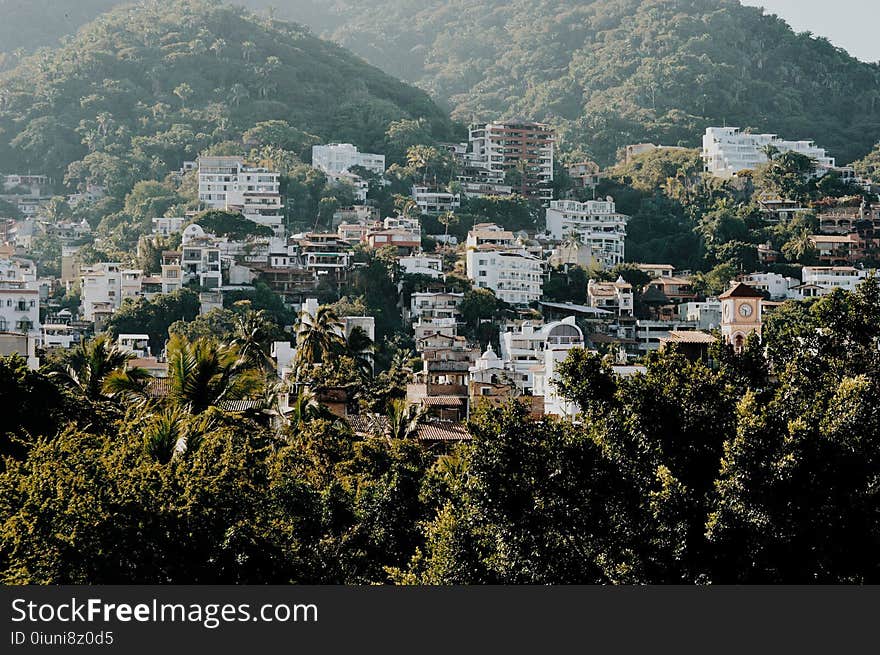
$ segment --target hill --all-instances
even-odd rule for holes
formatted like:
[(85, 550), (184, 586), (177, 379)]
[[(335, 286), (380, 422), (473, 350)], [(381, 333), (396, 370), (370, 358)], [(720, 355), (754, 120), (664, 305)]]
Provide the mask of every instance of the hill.
[(607, 164), (621, 145), (645, 141), (696, 146), (705, 126), (726, 124), (778, 133), (788, 138), (813, 138), (844, 163), (865, 156), (880, 136), (880, 65), (862, 63), (822, 38), (794, 33), (783, 20), (731, 0), (445, 0), (274, 0), (279, 13), (307, 10), (315, 28), (389, 73), (417, 84), (451, 107), (453, 118), (463, 119), (519, 116), (556, 122), (563, 129), (568, 147), (581, 147)]
[(206, 147), (230, 139), (235, 140), (260, 122), (284, 120), (300, 134), (328, 140), (350, 141), (368, 150), (382, 146), (388, 124), (401, 119), (423, 119), (436, 137), (447, 137), (452, 128), (447, 116), (423, 92), (392, 78), (336, 45), (313, 36), (308, 29), (292, 23), (255, 17), (246, 11), (209, 0), (151, 0), (132, 7), (120, 7), (98, 18), (56, 49), (40, 51), (0, 77), (0, 161), (3, 169), (41, 171), (60, 179), (74, 162), (84, 163), (79, 169), (111, 163), (124, 170), (139, 165), (152, 178), (174, 169)]

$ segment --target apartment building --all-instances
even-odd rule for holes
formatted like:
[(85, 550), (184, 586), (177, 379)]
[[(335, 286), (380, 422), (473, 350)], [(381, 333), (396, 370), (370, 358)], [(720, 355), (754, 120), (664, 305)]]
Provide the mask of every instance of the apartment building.
[(865, 242), (855, 233), (843, 235), (811, 235), (809, 238), (816, 250), (819, 263), (828, 266), (844, 266), (856, 263), (865, 257)]
[[(122, 297), (122, 265), (117, 262), (102, 262), (94, 264), (81, 266), (79, 275), (81, 291), (81, 306), (80, 310), (83, 320), (93, 322), (108, 318), (121, 305)], [(130, 292), (130, 285), (126, 291)]]
[(552, 184), (554, 177), (554, 151), (556, 138), (554, 130), (547, 124), (523, 121), (506, 121), (471, 125), (469, 132), (469, 148), (464, 157), (466, 168), (473, 171), (474, 177), (465, 181), (500, 183), (510, 180), (513, 191), (527, 197), (545, 202), (552, 200)]
[(177, 233), (181, 231), (186, 221), (186, 217), (161, 217), (152, 219), (152, 234), (160, 236), (167, 237)]
[(398, 258), (398, 263), (403, 273), (411, 275), (422, 275), (436, 279), (443, 278), (443, 257), (424, 254), (415, 254), (417, 255), (406, 256)]
[(443, 188), (421, 185), (415, 185), (412, 189), (412, 197), (414, 201), (419, 207), (422, 214), (436, 215), (449, 211), (453, 211), (460, 208), (461, 204), (461, 199), (460, 194), (454, 194)]
[(466, 270), (468, 278), (474, 282), (474, 286), (493, 290), (498, 298), (512, 305), (524, 306), (541, 299), (544, 276), (544, 261), (527, 252), (522, 246), (517, 244), (513, 234), (493, 224), (478, 224), (469, 232), (466, 245)]
[(205, 207), (211, 209), (223, 209), (240, 212), (247, 218), (258, 224), (272, 228), (276, 235), (283, 236), (283, 204), (280, 192), (280, 175), (265, 168), (246, 166), (242, 157), (223, 156), (221, 157), (200, 157), (198, 161), (199, 169), (199, 201)]
[(562, 241), (573, 235), (581, 243), (589, 247), (592, 256), (607, 268), (612, 268), (624, 261), (625, 251), (626, 227), (629, 217), (617, 212), (614, 200), (610, 197), (603, 201), (578, 202), (569, 200), (552, 201), (546, 213), (546, 230), (552, 240)]
[(812, 141), (786, 141), (774, 134), (752, 134), (735, 127), (708, 127), (703, 138), (702, 156), (706, 172), (719, 177), (729, 178), (744, 170), (752, 170), (769, 160), (762, 149), (768, 146), (774, 147), (781, 152), (796, 152), (816, 160), (818, 167), (828, 169), (835, 166), (835, 159), (828, 156), (825, 149), (819, 147)]
[(378, 174), (383, 174), (385, 170), (385, 156), (380, 154), (366, 153), (361, 153), (355, 145), (348, 143), (333, 143), (324, 145), (316, 145), (312, 147), (312, 166), (328, 173), (340, 173), (348, 171), (352, 166), (359, 166)]
[[(203, 289), (214, 289), (222, 286), (221, 248), (216, 238), (205, 233), (199, 224), (192, 224), (185, 229), (182, 236), (180, 266), (182, 283), (195, 282)], [(172, 273), (174, 268), (169, 268), (167, 272)], [(169, 282), (174, 280), (170, 277)]]
[(39, 291), (23, 280), (1, 280), (0, 285), (0, 333), (14, 333), (23, 334), (35, 339), (39, 337), (41, 333)]
[(613, 312), (619, 317), (632, 317), (634, 309), (634, 296), (632, 286), (621, 277), (614, 282), (600, 282), (592, 279), (588, 281), (587, 293), (589, 306)]
[(819, 295), (823, 295), (837, 289), (841, 289), (845, 291), (853, 291), (869, 275), (869, 271), (848, 266), (805, 266), (802, 270), (802, 284), (807, 285), (815, 285), (823, 290)]

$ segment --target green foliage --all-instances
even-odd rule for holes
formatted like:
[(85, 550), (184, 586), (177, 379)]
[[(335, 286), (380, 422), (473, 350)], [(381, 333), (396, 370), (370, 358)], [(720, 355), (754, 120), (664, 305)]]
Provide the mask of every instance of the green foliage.
[(161, 353), (168, 338), (169, 326), (178, 321), (192, 321), (198, 315), (200, 306), (197, 293), (186, 288), (167, 294), (161, 294), (149, 300), (144, 298), (126, 299), (120, 308), (107, 322), (106, 329), (114, 337), (120, 334), (148, 334), (151, 352), (156, 356)]
[(262, 21), (240, 9), (209, 0), (165, 0), (114, 9), (57, 48), (25, 59), (1, 81), (3, 102), (0, 106), (0, 158), (15, 170), (39, 170), (61, 181), (66, 171), (72, 184), (109, 182), (110, 193), (120, 198), (140, 179), (160, 179), (211, 144), (247, 137), (268, 138), (269, 144), (300, 150), (313, 139), (355, 142), (367, 151), (382, 147), (389, 123), (403, 119), (425, 119), (427, 132), (442, 138), (449, 134), (449, 121), (424, 93), (397, 81), (341, 49), (311, 35), (306, 28), (290, 23)]
[[(476, 7), (468, 0), (432, 0), (422, 3), (394, 0), (354, 3), (347, 0), (320, 2), (321, 12), (312, 18), (313, 26), (392, 75), (415, 82), (452, 106), (453, 118), (517, 116), (553, 121), (562, 129), (567, 147), (580, 147), (603, 163), (611, 163), (620, 146), (642, 142), (697, 146), (705, 126), (732, 124), (796, 138), (813, 138), (844, 162), (861, 157), (874, 146), (880, 107), (875, 90), (880, 86), (880, 72), (875, 65), (859, 62), (823, 38), (795, 32), (781, 19), (731, 1), (667, 2), (548, 0), (542, 3), (487, 0)], [(310, 0), (293, 0), (285, 11), (291, 17), (316, 6)]]
[(206, 210), (197, 215), (192, 221), (199, 225), (206, 233), (221, 237), (228, 237), (234, 241), (243, 241), (252, 236), (272, 236), (273, 232), (271, 228), (256, 223), (246, 218), (240, 213), (222, 210)]

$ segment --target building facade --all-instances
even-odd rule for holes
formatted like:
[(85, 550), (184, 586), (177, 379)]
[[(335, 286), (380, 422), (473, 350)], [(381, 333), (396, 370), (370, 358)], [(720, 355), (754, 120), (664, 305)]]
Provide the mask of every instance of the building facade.
[(607, 268), (612, 268), (624, 261), (625, 251), (626, 227), (629, 217), (616, 212), (616, 206), (613, 199), (609, 198), (604, 201), (590, 201), (582, 203), (568, 200), (552, 201), (546, 213), (546, 230), (552, 240), (563, 241), (573, 235), (581, 243), (589, 247), (593, 257)]
[(786, 141), (773, 134), (752, 134), (733, 127), (708, 127), (703, 138), (702, 156), (706, 172), (716, 176), (729, 178), (744, 170), (753, 170), (760, 165), (768, 162), (767, 155), (762, 149), (768, 146), (774, 147), (781, 152), (795, 152), (815, 159), (819, 167), (827, 169), (835, 166), (835, 160), (827, 155), (825, 149), (819, 147), (812, 141)]

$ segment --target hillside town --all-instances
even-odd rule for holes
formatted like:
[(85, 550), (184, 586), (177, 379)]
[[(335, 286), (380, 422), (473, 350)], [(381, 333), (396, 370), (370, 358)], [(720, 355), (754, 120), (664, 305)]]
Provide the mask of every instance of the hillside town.
[[(91, 184), (59, 198), (60, 184), (39, 173), (7, 172), (2, 179), (0, 234), (0, 355), (20, 354), (34, 371), (107, 332), (117, 348), (129, 354), (128, 366), (149, 371), (155, 395), (168, 375), (167, 333), (149, 334), (147, 328), (123, 331), (115, 317), (133, 307), (188, 289), (197, 299), (197, 315), (204, 321), (244, 302), (259, 287), (295, 318), (266, 350), (279, 382), (288, 384), (282, 402), (271, 410), (281, 422), (291, 410), (288, 396), (313, 383), (317, 401), (357, 429), (373, 419), (352, 384), (302, 381), (298, 368), (316, 325), (331, 313), (330, 328), (345, 343), (357, 332), (368, 370), (377, 374), (376, 357), (387, 364), (390, 347), (406, 361), (401, 389), (407, 407), (418, 419), (419, 438), (427, 442), (469, 439), (464, 423), (480, 405), (523, 401), (535, 417), (549, 415), (576, 420), (578, 408), (557, 395), (557, 368), (575, 348), (605, 355), (618, 377), (644, 372), (643, 359), (651, 353), (671, 347), (704, 362), (717, 341), (740, 352), (753, 334), (760, 340), (764, 319), (788, 301), (820, 297), (838, 289), (852, 291), (872, 274), (880, 244), (880, 204), (875, 183), (842, 166), (812, 141), (793, 141), (726, 127), (706, 128), (701, 154), (705, 178), (740, 179), (784, 153), (797, 153), (812, 162), (806, 177), (832, 176), (861, 195), (838, 204), (804, 204), (794, 197), (758, 197), (766, 224), (795, 221), (803, 214), (814, 216), (818, 230), (805, 235), (814, 259), (810, 265), (777, 266), (791, 261), (768, 244), (754, 244), (754, 269), (737, 271), (711, 296), (701, 289), (694, 273), (663, 261), (632, 261), (627, 254), (628, 216), (618, 211), (614, 197), (595, 197), (608, 172), (589, 160), (560, 164), (556, 133), (550, 125), (521, 120), (470, 125), (467, 142), (411, 147), (406, 157), (416, 171), (409, 193), (395, 196), (393, 215), (383, 215), (373, 196), (391, 184), (385, 153), (366, 153), (349, 143), (316, 144), (311, 149), (311, 168), (331, 185), (345, 188), (352, 204), (331, 206), (308, 225), (294, 226), (287, 208), (297, 199), (282, 194), (282, 172), (239, 155), (207, 155), (183, 163), (176, 179), (197, 189), (197, 205), (180, 215), (154, 215), (137, 248), (153, 252), (148, 268), (139, 255), (108, 262), (94, 257), (101, 244), (88, 221), (75, 219), (76, 209), (101, 201), (107, 189)], [(385, 299), (396, 314), (379, 331), (369, 307), (342, 294), (376, 257), (382, 259), (394, 297)], [(546, 293), (551, 278), (582, 270), (578, 303)], [(485, 207), (526, 206), (530, 224), (504, 225), (504, 212), (476, 214), (468, 208), (483, 200)], [(638, 143), (621, 149), (619, 165), (683, 148)], [(55, 246), (36, 255), (36, 244), (49, 241)], [(237, 407), (256, 407), (258, 400), (242, 398)], [(561, 173), (570, 181), (567, 188), (554, 183)], [(460, 227), (459, 214), (472, 222)]]

